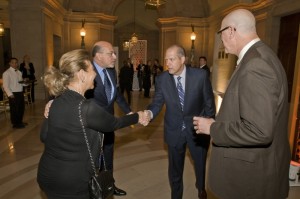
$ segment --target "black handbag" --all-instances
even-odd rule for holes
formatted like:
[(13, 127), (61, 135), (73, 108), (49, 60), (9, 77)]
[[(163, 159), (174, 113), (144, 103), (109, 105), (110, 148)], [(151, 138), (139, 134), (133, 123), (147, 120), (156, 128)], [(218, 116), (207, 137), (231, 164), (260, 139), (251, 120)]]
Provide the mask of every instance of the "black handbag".
[(91, 152), (89, 143), (84, 126), (81, 113), (81, 106), (83, 101), (82, 100), (79, 104), (79, 117), (84, 135), (92, 166), (94, 173), (91, 178), (88, 185), (89, 187), (89, 194), (91, 199), (106, 199), (112, 196), (114, 192), (114, 180), (112, 172), (107, 170), (104, 158), (103, 149), (103, 144), (104, 134), (98, 132), (99, 136), (100, 146), (100, 155), (99, 159), (100, 161), (99, 165), (101, 166), (101, 161), (103, 161), (103, 170), (100, 171), (96, 169)]

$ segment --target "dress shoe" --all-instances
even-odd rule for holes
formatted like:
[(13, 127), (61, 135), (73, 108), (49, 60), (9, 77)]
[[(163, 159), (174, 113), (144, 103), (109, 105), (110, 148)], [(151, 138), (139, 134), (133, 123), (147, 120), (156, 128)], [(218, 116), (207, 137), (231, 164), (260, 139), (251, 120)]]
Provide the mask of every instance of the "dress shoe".
[(25, 128), (25, 125), (21, 124), (16, 124), (18, 125), (13, 125), (13, 128), (20, 129)]
[(203, 190), (199, 192), (198, 195), (199, 199), (207, 199), (207, 194), (205, 190)]
[(126, 195), (126, 192), (124, 190), (120, 189), (115, 186), (114, 189), (114, 195), (118, 196), (122, 196)]

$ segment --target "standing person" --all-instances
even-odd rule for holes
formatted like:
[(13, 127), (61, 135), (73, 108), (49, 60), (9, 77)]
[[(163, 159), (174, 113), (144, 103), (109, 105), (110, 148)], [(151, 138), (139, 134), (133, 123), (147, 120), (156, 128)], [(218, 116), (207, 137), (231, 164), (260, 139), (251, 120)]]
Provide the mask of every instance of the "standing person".
[(128, 58), (127, 60), (127, 64), (130, 66), (131, 72), (130, 76), (131, 80), (131, 91), (133, 91), (133, 87), (132, 89), (133, 85), (134, 73), (134, 66), (132, 62), (131, 58)]
[(96, 74), (90, 61), (90, 56), (88, 52), (82, 49), (67, 52), (60, 59), (58, 70), (54, 67), (50, 68), (46, 73), (44, 77), (44, 82), (51, 95), (56, 97), (53, 101), (48, 112), (48, 119), (45, 119), (41, 131), (41, 141), (45, 144), (45, 148), (40, 160), (38, 168), (37, 180), (41, 188), (46, 194), (49, 199), (60, 199), (64, 198), (81, 199), (89, 199), (88, 183), (91, 178), (93, 171), (87, 146), (79, 116), (79, 104), (82, 103), (81, 108), (81, 115), (89, 144), (91, 149), (92, 156), (97, 167), (99, 167), (100, 141), (99, 132), (106, 134), (111, 134), (113, 130), (134, 124), (141, 120), (142, 116), (142, 112), (124, 116), (120, 118), (116, 118), (94, 102), (93, 100), (86, 100), (83, 95), (87, 89), (93, 88)]
[(168, 70), (159, 75), (156, 80), (154, 97), (152, 102), (148, 107), (148, 116), (152, 119), (158, 115), (165, 103), (166, 109), (164, 119), (164, 127), (165, 141), (168, 146), (168, 152), (169, 168), (168, 170), (171, 189), (171, 199), (181, 199), (183, 195), (183, 174), (186, 146), (188, 146), (194, 163), (196, 178), (196, 187), (198, 190), (198, 197), (201, 199), (206, 199), (207, 195), (205, 189), (205, 172), (207, 151), (210, 143), (210, 137), (205, 135), (197, 135), (193, 127), (193, 116), (197, 115), (211, 118), (215, 116), (215, 110), (214, 97), (210, 81), (206, 72), (197, 68), (185, 67), (185, 51), (181, 46), (173, 45), (167, 49), (165, 56), (166, 63)]
[(124, 96), (124, 91), (126, 91), (128, 103), (129, 105), (131, 102), (131, 87), (132, 89), (131, 81), (131, 77), (132, 71), (130, 67), (126, 61), (124, 61), (123, 64), (123, 66), (120, 71), (119, 77), (120, 91), (123, 96)]
[(20, 65), (20, 70), (22, 73), (22, 75), (23, 79), (27, 79), (30, 80), (31, 92), (31, 101), (34, 102), (35, 100), (34, 87), (36, 78), (35, 77), (35, 71), (34, 66), (32, 62), (30, 62), (30, 56), (28, 55), (24, 55), (23, 60), (23, 61)]
[[(123, 95), (117, 90), (116, 83), (116, 72), (114, 68), (115, 63), (117, 58), (111, 43), (104, 41), (99, 41), (94, 44), (92, 51), (93, 61), (92, 61), (94, 68), (96, 72), (95, 84), (95, 88), (87, 92), (86, 95), (88, 97), (93, 97), (96, 103), (105, 109), (108, 113), (114, 114), (114, 102), (116, 102), (123, 112), (127, 114), (131, 113), (131, 107), (127, 104)], [(105, 135), (104, 141), (104, 145), (103, 149), (106, 162), (107, 169), (113, 171), (113, 158), (114, 148), (115, 134), (111, 133)], [(115, 186), (114, 195), (120, 196), (122, 195), (126, 195), (126, 192), (124, 190), (120, 189)], [(98, 119), (101, 120), (101, 118)]]
[(10, 67), (3, 73), (3, 88), (7, 96), (8, 96), (10, 109), (10, 117), (13, 128), (23, 128), (28, 124), (23, 122), (23, 118), (25, 106), (23, 91), (23, 86), (26, 86), (20, 82), (24, 81), (23, 80), (22, 78), (22, 74), (18, 69), (18, 59), (16, 58), (11, 58), (9, 64)]
[(143, 75), (143, 80), (144, 96), (146, 98), (150, 98), (150, 94), (151, 82), (151, 67), (152, 63), (151, 60), (148, 60), (147, 64), (144, 66)]
[(256, 199), (283, 199), (288, 197), (289, 185), (289, 163), (291, 159), (290, 150), (288, 140), (288, 89), (285, 71), (275, 53), (265, 44), (260, 40), (256, 32), (255, 19), (254, 15), (250, 11), (243, 9), (238, 9), (230, 13), (223, 19), (219, 33), (225, 47), (225, 52), (238, 56), (237, 66), (232, 76), (223, 99), (221, 107), (216, 120), (199, 117), (194, 117), (194, 122), (197, 133), (210, 134), (213, 142), (211, 154), (208, 181), (209, 187), (213, 193), (220, 198), (225, 199), (239, 199), (243, 198)]
[(210, 70), (208, 66), (207, 65), (207, 60), (205, 56), (200, 56), (199, 58), (199, 62), (200, 68), (205, 70), (207, 72), (208, 76), (209, 78), (210, 76)]
[(139, 86), (139, 91), (142, 91), (143, 85), (143, 72), (145, 64), (144, 66), (143, 61), (144, 60), (139, 60), (139, 65), (137, 67), (137, 74)]
[(158, 59), (154, 59), (153, 70), (153, 85), (155, 85), (155, 80), (157, 75), (159, 75), (162, 71), (163, 73), (163, 67), (159, 64), (159, 60)]

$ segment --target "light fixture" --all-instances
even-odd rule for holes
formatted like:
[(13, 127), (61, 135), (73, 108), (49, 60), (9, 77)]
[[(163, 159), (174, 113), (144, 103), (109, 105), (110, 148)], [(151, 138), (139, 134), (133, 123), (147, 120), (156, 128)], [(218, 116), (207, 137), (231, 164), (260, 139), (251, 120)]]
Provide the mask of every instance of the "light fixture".
[(133, 18), (134, 24), (134, 33), (132, 34), (130, 42), (134, 44), (138, 42), (138, 37), (136, 33), (135, 32), (135, 12), (136, 8), (135, 10), (136, 5), (135, 0), (134, 1), (134, 14)]
[(166, 0), (145, 0), (145, 6), (150, 5), (148, 6), (153, 6), (158, 7), (166, 3)]
[(0, 36), (4, 36), (4, 32), (5, 28), (4, 30), (4, 24), (2, 23), (0, 23)]
[(81, 43), (81, 48), (84, 49), (85, 49), (85, 45), (84, 38), (86, 36), (86, 32), (84, 28), (85, 23), (85, 19), (83, 19), (82, 22), (82, 28), (80, 29)]
[(130, 45), (129, 41), (125, 40), (125, 42), (124, 40), (122, 46), (123, 44), (123, 51), (128, 51), (129, 49), (129, 45)]
[(191, 51), (191, 58), (190, 62), (191, 60), (191, 65), (193, 65), (194, 59), (194, 53), (195, 49), (194, 42), (196, 38), (196, 35), (194, 31), (194, 26), (195, 25), (191, 24), (192, 32), (190, 37), (192, 42)]

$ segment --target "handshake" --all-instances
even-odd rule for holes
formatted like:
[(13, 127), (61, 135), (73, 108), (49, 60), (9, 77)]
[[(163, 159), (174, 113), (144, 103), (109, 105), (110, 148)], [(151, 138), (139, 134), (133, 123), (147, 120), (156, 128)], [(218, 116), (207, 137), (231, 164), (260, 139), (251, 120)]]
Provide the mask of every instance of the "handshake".
[(138, 113), (139, 117), (139, 121), (138, 121), (141, 125), (146, 126), (148, 125), (151, 119), (151, 112), (149, 110), (145, 110), (143, 111), (139, 111)]

